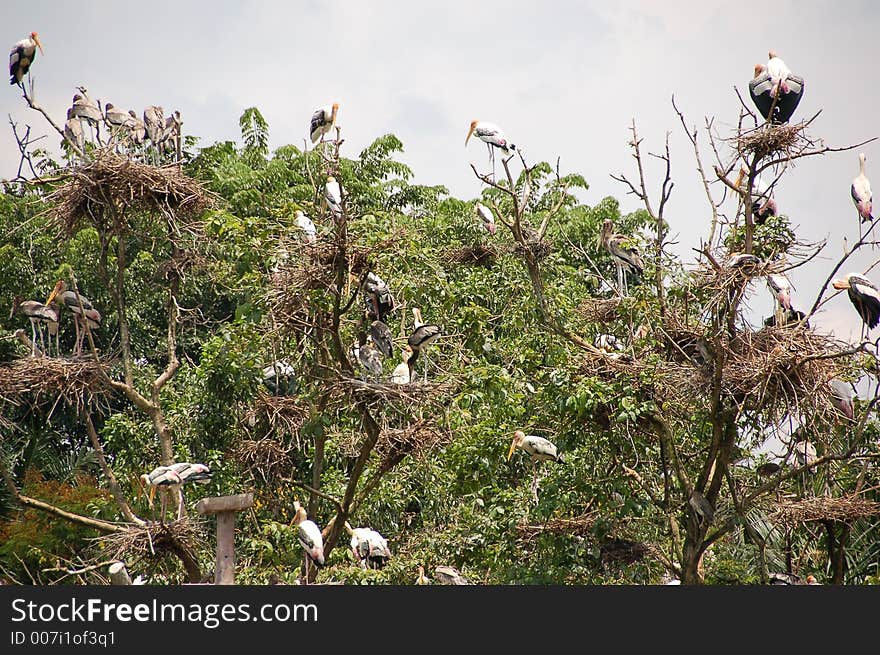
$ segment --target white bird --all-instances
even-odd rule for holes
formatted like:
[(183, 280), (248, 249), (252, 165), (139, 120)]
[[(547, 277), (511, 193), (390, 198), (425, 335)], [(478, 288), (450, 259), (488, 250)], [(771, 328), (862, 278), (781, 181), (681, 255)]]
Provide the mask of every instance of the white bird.
[(66, 122), (64, 128), (64, 136), (67, 141), (78, 149), (80, 153), (85, 153), (85, 138), (81, 120), (73, 116), (73, 107), (68, 109)]
[(425, 575), (423, 566), (419, 564), (418, 571), (418, 575), (416, 580), (416, 584), (421, 586), (426, 585), (431, 585), (431, 580)]
[[(188, 482), (196, 482), (202, 484), (206, 484), (211, 480), (213, 473), (207, 465), (199, 463), (182, 462), (173, 464), (168, 467), (177, 474), (180, 479), (180, 484), (184, 484)], [(184, 503), (183, 491), (180, 488), (180, 493), (178, 509), (178, 519), (182, 518)]]
[(625, 344), (613, 334), (601, 333), (594, 338), (593, 346), (607, 354), (619, 353), (625, 349)]
[(56, 297), (60, 299), (62, 306), (70, 310), (73, 315), (76, 334), (76, 340), (73, 355), (80, 356), (86, 331), (99, 328), (102, 318), (100, 313), (85, 296), (69, 289), (65, 281), (59, 279), (45, 304), (51, 305)]
[(332, 215), (337, 217), (342, 215), (342, 199), (340, 186), (336, 179), (332, 176), (329, 176), (326, 183), (324, 197), (328, 207)]
[(600, 235), (601, 243), (610, 254), (617, 270), (618, 284), (618, 291), (623, 295), (628, 295), (628, 286), (626, 278), (627, 272), (640, 277), (644, 270), (644, 264), (638, 248), (630, 237), (615, 232), (612, 219), (605, 219)]
[(493, 175), (494, 173), (494, 148), (500, 148), (506, 157), (511, 156), (517, 149), (516, 145), (510, 142), (504, 134), (501, 128), (494, 124), (477, 120), (473, 120), (470, 125), (465, 143), (465, 147), (473, 134), (486, 144), (489, 152), (490, 162), (493, 167)]
[(559, 454), (556, 445), (547, 439), (536, 435), (526, 435), (522, 430), (515, 430), (506, 460), (511, 459), (515, 449), (519, 449), (529, 454), (532, 463), (533, 473), (533, 480), (531, 489), (536, 503), (538, 499), (537, 492), (538, 487), (537, 462), (548, 460), (560, 463), (565, 463), (563, 456)]
[(394, 384), (409, 384), (412, 378), (412, 368), (410, 361), (413, 354), (413, 349), (407, 344), (402, 350), (401, 354), (402, 362), (396, 366), (390, 378), (390, 382)]
[(148, 106), (143, 113), (143, 121), (147, 136), (153, 145), (158, 146), (165, 129), (166, 121), (165, 123), (164, 111), (161, 106)]
[(744, 269), (748, 270), (760, 265), (761, 261), (758, 257), (752, 254), (735, 252), (731, 252), (729, 255), (725, 263), (725, 267), (732, 268)]
[(768, 288), (770, 290), (781, 309), (787, 310), (791, 310), (791, 283), (787, 276), (782, 273), (768, 274), (766, 279)]
[[(793, 452), (789, 459), (789, 463), (794, 463), (799, 467), (807, 466), (811, 467), (818, 458), (816, 448), (807, 440), (801, 440), (796, 443)], [(812, 472), (812, 468), (808, 468), (808, 471)]]
[(370, 568), (381, 569), (392, 556), (386, 540), (379, 532), (367, 527), (353, 528), (346, 522), (345, 527), (351, 537), (350, 544), (352, 556), (362, 569)]
[[(140, 476), (139, 480), (142, 490), (150, 489), (148, 498), (150, 509), (154, 507), (153, 502), (157, 487), (183, 484), (178, 472), (169, 466), (159, 466), (151, 471)], [(160, 515), (164, 521), (166, 499), (163, 495)]]
[(772, 84), (772, 88), (771, 92), (774, 96), (780, 93), (785, 94), (789, 93), (789, 87), (787, 81), (791, 73), (790, 69), (774, 50), (771, 50), (767, 53), (769, 58), (766, 66), (766, 70), (770, 77)]
[[(413, 353), (409, 361), (412, 370), (414, 370), (415, 361), (426, 346), (434, 342), (441, 336), (442, 332), (441, 328), (435, 324), (425, 324), (422, 320), (421, 312), (419, 308), (413, 308), (412, 311), (414, 319), (414, 331), (408, 338), (408, 345), (412, 349)], [(427, 359), (424, 369), (424, 380), (427, 384)]]
[(296, 224), (304, 233), (306, 242), (313, 245), (316, 241), (316, 227), (312, 220), (300, 210), (295, 211), (295, 220)]
[(310, 123), (310, 137), (313, 144), (318, 142), (319, 138), (323, 142), (325, 135), (329, 133), (335, 125), (339, 106), (338, 102), (331, 105), (327, 105), (320, 107), (313, 113)]
[(312, 566), (322, 567), (324, 563), (323, 537), (320, 530), (314, 522), (308, 519), (306, 511), (298, 501), (294, 501), (295, 515), (292, 523), (298, 527), (298, 539), (304, 551), (304, 559), (305, 571), (304, 584), (308, 584), (309, 576), (309, 571)]
[(495, 219), (493, 213), (484, 205), (478, 202), (476, 205), (476, 211), (481, 220), (482, 226), (491, 235), (495, 235), (496, 229)]
[(37, 47), (42, 55), (44, 52), (37, 32), (31, 32), (29, 36), (15, 43), (10, 51), (9, 60), (10, 85), (21, 84), (23, 78), (29, 71), (29, 69), (35, 58)]
[(870, 222), (874, 220), (872, 213), (872, 193), (870, 183), (865, 174), (866, 161), (866, 157), (865, 153), (859, 153), (859, 174), (853, 179), (851, 187), (851, 196), (860, 218), (860, 223)]
[(363, 297), (368, 319), (373, 320), (379, 320), (385, 322), (387, 315), (396, 308), (396, 303), (388, 285), (384, 280), (375, 273), (370, 271), (364, 281), (363, 286)]
[(43, 352), (47, 353), (42, 324), (47, 324), (50, 332), (50, 345), (51, 343), (52, 324), (56, 325), (55, 334), (57, 338), (57, 327), (60, 311), (57, 305), (50, 303), (45, 304), (32, 300), (23, 300), (17, 295), (13, 301), (12, 310), (9, 317), (11, 320), (17, 312), (28, 317), (32, 328), (32, 347), (31, 356), (36, 357), (36, 337), (39, 332)]
[(268, 365), (262, 369), (262, 380), (267, 389), (275, 395), (292, 395), (295, 391), (297, 383), (294, 367), (290, 363), (285, 360), (279, 360)]
[(880, 290), (867, 278), (861, 274), (850, 272), (842, 279), (833, 280), (832, 285), (835, 289), (841, 290), (846, 289), (851, 302), (859, 314), (868, 329), (876, 327), (880, 321)]
[(850, 420), (854, 420), (854, 394), (851, 386), (839, 379), (835, 378), (829, 381), (829, 386), (834, 406), (839, 410)]

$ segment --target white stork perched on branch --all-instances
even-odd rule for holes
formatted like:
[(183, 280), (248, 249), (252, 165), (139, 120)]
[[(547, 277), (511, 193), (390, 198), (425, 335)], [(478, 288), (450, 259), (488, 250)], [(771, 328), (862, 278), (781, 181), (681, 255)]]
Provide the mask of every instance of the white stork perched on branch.
[(339, 107), (339, 103), (334, 103), (331, 105), (327, 105), (320, 107), (313, 113), (310, 123), (310, 137), (313, 144), (319, 141), (323, 142), (325, 137), (332, 129), (335, 125)]
[(853, 179), (851, 187), (851, 196), (858, 213), (860, 220), (860, 236), (862, 235), (861, 230), (861, 225), (867, 222), (871, 222), (875, 219), (872, 214), (873, 209), (872, 202), (872, 193), (869, 179), (865, 176), (866, 161), (866, 157), (865, 153), (859, 153), (859, 174)]
[[(876, 327), (880, 321), (880, 292), (874, 283), (864, 276), (858, 273), (850, 272), (842, 279), (833, 280), (832, 285), (835, 289), (841, 290), (846, 289), (850, 300), (864, 322), (864, 326), (870, 329)], [(863, 326), (862, 337), (865, 331)]]
[(501, 149), (507, 159), (517, 151), (517, 146), (509, 141), (500, 127), (494, 124), (477, 120), (473, 120), (470, 125), (465, 143), (465, 147), (473, 134), (486, 144), (489, 152), (490, 162), (493, 168), (493, 175), (494, 177), (495, 159), (494, 148)]
[[(435, 324), (426, 324), (423, 322), (421, 312), (419, 308), (413, 308), (412, 311), (414, 319), (414, 331), (408, 338), (408, 346), (412, 349), (413, 353), (408, 362), (410, 367), (410, 371), (414, 371), (415, 363), (420, 354), (429, 344), (434, 342), (441, 336), (442, 332), (441, 328)], [(427, 370), (428, 364), (427, 359), (424, 368), (424, 380), (427, 384)]]
[(611, 256), (617, 269), (618, 285), (618, 290), (621, 295), (628, 295), (628, 286), (626, 278), (626, 271), (638, 276), (642, 276), (644, 269), (644, 264), (637, 246), (632, 243), (632, 238), (622, 234), (615, 233), (612, 219), (605, 219), (600, 235), (600, 241)]
[(494, 215), (486, 206), (481, 203), (477, 202), (475, 207), (478, 215), (481, 220), (482, 227), (491, 235), (496, 235), (496, 227)]
[(325, 186), (324, 198), (329, 210), (334, 217), (338, 217), (342, 216), (342, 202), (341, 189), (339, 183), (333, 176), (329, 176)]
[(10, 85), (22, 85), (22, 81), (24, 77), (28, 72), (35, 58), (37, 49), (43, 54), (43, 49), (37, 32), (31, 32), (29, 36), (15, 43), (10, 51), (9, 62)]
[(549, 460), (560, 463), (565, 463), (563, 456), (559, 454), (556, 445), (547, 439), (536, 435), (526, 435), (522, 430), (515, 430), (507, 456), (507, 461), (511, 459), (515, 449), (519, 449), (530, 455), (533, 471), (533, 479), (531, 490), (536, 503), (538, 499), (538, 486), (537, 463), (541, 461)]
[(295, 224), (303, 231), (306, 243), (310, 245), (314, 245), (316, 241), (316, 235), (317, 231), (314, 222), (300, 210), (295, 211)]
[(317, 525), (307, 518), (307, 512), (298, 501), (294, 501), (295, 515), (292, 524), (298, 527), (298, 539), (304, 551), (304, 564), (305, 570), (304, 583), (308, 584), (310, 570), (311, 566), (323, 567), (325, 562), (324, 558), (323, 539), (321, 532)]

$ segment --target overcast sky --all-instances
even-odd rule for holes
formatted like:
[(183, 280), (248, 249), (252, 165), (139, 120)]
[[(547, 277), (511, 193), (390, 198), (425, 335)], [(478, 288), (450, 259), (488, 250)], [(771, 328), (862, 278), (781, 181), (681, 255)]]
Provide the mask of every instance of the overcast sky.
[[(811, 132), (831, 146), (849, 145), (880, 135), (877, 120), (878, 4), (870, 2), (668, 0), (664, 2), (520, 1), (363, 2), (290, 0), (282, 2), (58, 2), (31, 0), (5, 6), (2, 33), (9, 46), (35, 29), (46, 49), (33, 66), (37, 100), (62, 123), (76, 86), (85, 85), (92, 97), (139, 112), (150, 103), (182, 111), (185, 133), (199, 135), (202, 145), (239, 137), (238, 118), (245, 108), (256, 105), (270, 124), (272, 148), (291, 142), (301, 146), (314, 108), (338, 100), (346, 155), (354, 156), (375, 137), (392, 131), (404, 142), (403, 160), (415, 170), (417, 183), (446, 185), (454, 195), (470, 199), (480, 193), (468, 162), (484, 163), (487, 152), (480, 142), (463, 145), (472, 118), (498, 123), (531, 161), (561, 159), (561, 170), (583, 173), (591, 187), (581, 199), (592, 206), (609, 194), (620, 198), (624, 212), (639, 206), (609, 174), (635, 174), (627, 143), (629, 122), (635, 117), (647, 150), (658, 151), (670, 130), (675, 189), (666, 214), (683, 260), (692, 265), (700, 236), (706, 236), (710, 213), (694, 168), (692, 152), (669, 101), (672, 94), (692, 125), (712, 116), (719, 135), (730, 135), (740, 111), (734, 85), (747, 97), (752, 70), (774, 47), (794, 72), (805, 78), (805, 93), (794, 120), (822, 111)], [(858, 239), (858, 220), (848, 189), (858, 170), (857, 150), (803, 160), (783, 178), (775, 194), (781, 211), (791, 217), (802, 240), (830, 239), (826, 256), (792, 272), (795, 306), (807, 310), (843, 247), (843, 237)], [(857, 339), (861, 321), (843, 293), (814, 320), (817, 329)], [(59, 140), (36, 113), (27, 109), (16, 88), (8, 85), (0, 95), (1, 114), (46, 134), (54, 148)], [(0, 177), (14, 177), (19, 157), (9, 129), (0, 129)], [(873, 142), (860, 149), (868, 155), (868, 176), (880, 181), (880, 148)], [(772, 313), (772, 296), (760, 285), (751, 304), (758, 316)], [(864, 270), (878, 253), (868, 250), (843, 270)], [(651, 167), (648, 182), (656, 195), (660, 171)]]

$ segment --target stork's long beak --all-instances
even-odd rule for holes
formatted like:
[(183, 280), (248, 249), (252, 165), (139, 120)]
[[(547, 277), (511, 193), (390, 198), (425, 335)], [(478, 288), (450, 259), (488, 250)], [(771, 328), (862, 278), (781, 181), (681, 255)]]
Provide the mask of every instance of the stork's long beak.
[(836, 289), (843, 290), (841, 289), (846, 289), (849, 287), (848, 283), (844, 280), (835, 280), (832, 282), (832, 286)]
[(331, 124), (331, 128), (335, 126), (337, 117), (338, 110), (339, 106), (338, 103), (334, 103), (332, 106)]
[(466, 139), (465, 144), (467, 146), (469, 140), (473, 133), (476, 127), (472, 124), (469, 129)]
[(45, 54), (40, 40), (38, 36), (34, 34), (33, 39), (34, 41), (40, 51), (41, 54)]
[(60, 280), (55, 286), (49, 296), (47, 300), (44, 304), (48, 306), (56, 297), (59, 292), (61, 284)]
[(515, 449), (516, 444), (515, 439), (511, 442), (511, 443), (507, 456), (507, 461), (509, 461), (510, 460)]

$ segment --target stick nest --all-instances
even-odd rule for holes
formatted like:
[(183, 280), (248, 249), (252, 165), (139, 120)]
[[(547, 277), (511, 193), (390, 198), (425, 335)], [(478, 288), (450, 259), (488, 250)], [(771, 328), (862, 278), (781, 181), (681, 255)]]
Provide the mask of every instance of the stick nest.
[(446, 255), (446, 263), (452, 266), (461, 265), (480, 266), (486, 268), (492, 268), (494, 265), (498, 256), (498, 251), (490, 245), (479, 243), (469, 246), (464, 246), (460, 248), (449, 250)]
[(553, 243), (546, 239), (537, 239), (533, 238), (526, 241), (525, 245), (517, 243), (513, 250), (515, 254), (523, 256), (530, 252), (535, 261), (540, 261), (547, 257), (553, 250)]
[(858, 496), (853, 495), (841, 497), (816, 497), (790, 502), (784, 502), (777, 505), (771, 517), (774, 521), (792, 526), (801, 523), (828, 520), (848, 522), (863, 518), (880, 515), (880, 502), (870, 501)]
[[(408, 455), (423, 461), (429, 453), (448, 444), (452, 441), (451, 433), (440, 430), (428, 420), (421, 420), (402, 428), (385, 428), (381, 430), (373, 451), (381, 460), (380, 467), (389, 468), (395, 465)], [(356, 457), (360, 452), (363, 439), (363, 434), (357, 434), (343, 440), (340, 444), (340, 449), (347, 457)]]
[(372, 405), (385, 405), (390, 403), (405, 405), (429, 404), (443, 402), (448, 395), (453, 391), (455, 385), (451, 383), (425, 383), (414, 381), (408, 384), (398, 384), (387, 382), (375, 382), (346, 377), (342, 377), (334, 382), (338, 388), (352, 398), (365, 401)]
[(586, 298), (577, 308), (578, 313), (588, 322), (605, 324), (613, 322), (618, 318), (617, 309), (621, 302), (619, 298), (602, 299), (600, 298)]
[(122, 532), (92, 538), (108, 555), (110, 559), (117, 559), (129, 562), (139, 559), (155, 561), (167, 555), (187, 551), (194, 554), (208, 548), (204, 536), (202, 522), (197, 518), (186, 516), (181, 519), (168, 523), (149, 523), (133, 526)]
[[(216, 198), (197, 181), (187, 176), (177, 164), (154, 166), (132, 160), (109, 149), (95, 151), (94, 158), (85, 164), (72, 169), (66, 182), (49, 196), (48, 201), (52, 205), (51, 214), (66, 234), (73, 234), (84, 220), (116, 235), (125, 231), (124, 213), (131, 210), (159, 211), (179, 217), (196, 216), (217, 204)], [(104, 223), (105, 209), (116, 219), (110, 223)]]
[(598, 511), (591, 511), (572, 518), (552, 518), (541, 524), (534, 524), (522, 523), (517, 525), (516, 530), (521, 539), (532, 540), (544, 532), (558, 535), (574, 535), (584, 537), (594, 536), (592, 530), (599, 515)]
[(109, 394), (111, 390), (107, 385), (101, 373), (102, 368), (106, 371), (114, 361), (106, 359), (96, 363), (94, 360), (76, 361), (45, 357), (27, 357), (0, 364), (0, 399), (17, 406), (25, 401), (38, 402), (60, 397), (69, 405), (80, 409), (92, 403), (96, 397)]
[(244, 439), (237, 443), (231, 454), (233, 459), (245, 469), (258, 474), (267, 482), (278, 480), (289, 474), (294, 466), (294, 454), (298, 448), (292, 443), (285, 444), (273, 437), (264, 437), (260, 439)]
[(780, 154), (790, 157), (810, 146), (811, 143), (804, 134), (806, 124), (802, 122), (794, 124), (772, 124), (768, 122), (757, 128), (738, 136), (733, 139), (736, 150), (744, 157), (757, 156), (757, 160)]

